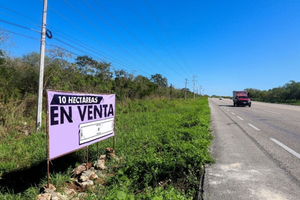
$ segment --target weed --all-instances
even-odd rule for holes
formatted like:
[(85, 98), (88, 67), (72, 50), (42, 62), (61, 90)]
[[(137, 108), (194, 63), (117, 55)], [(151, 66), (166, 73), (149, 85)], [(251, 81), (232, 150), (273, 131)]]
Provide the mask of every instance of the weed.
[[(114, 175), (107, 178), (105, 186), (97, 186), (85, 199), (192, 199), (196, 196), (202, 167), (204, 163), (213, 161), (209, 154), (208, 148), (212, 137), (210, 133), (210, 113), (207, 98), (195, 100), (171, 100), (161, 99), (138, 101), (128, 101), (121, 104), (117, 104), (115, 129), (116, 137), (116, 153), (122, 160), (112, 160), (106, 163), (108, 167), (107, 172)], [(9, 135), (5, 135), (0, 142), (0, 199), (34, 199), (38, 192), (38, 186), (46, 183), (46, 136), (43, 132), (29, 135), (25, 137), (21, 132), (12, 131)], [(70, 178), (71, 169), (85, 161), (86, 151), (83, 149), (54, 160), (50, 166), (51, 171), (50, 182), (60, 189)], [(112, 138), (99, 142), (100, 154), (105, 154), (105, 147), (112, 147)], [(97, 160), (97, 144), (89, 145), (89, 160)], [(13, 177), (21, 177), (26, 184), (16, 186), (17, 180), (9, 180)], [(35, 173), (35, 177), (23, 175)], [(22, 118), (14, 118), (17, 120)]]

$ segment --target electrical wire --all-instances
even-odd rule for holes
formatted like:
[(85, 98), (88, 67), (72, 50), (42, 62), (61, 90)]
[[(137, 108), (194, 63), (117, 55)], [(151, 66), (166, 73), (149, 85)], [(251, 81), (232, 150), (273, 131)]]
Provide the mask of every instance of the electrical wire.
[(145, 67), (152, 72), (155, 73), (152, 69), (149, 68), (140, 61), (137, 59), (122, 47), (110, 37), (102, 31), (94, 24), (89, 20), (82, 14), (70, 4), (65, 0), (62, 0), (66, 3), (74, 10), (82, 17), (88, 22), (101, 33), (105, 36), (116, 45), (131, 57)]
[[(187, 69), (191, 72), (188, 66), (185, 61), (182, 57), (180, 53), (171, 39), (169, 35), (164, 28), (160, 22), (160, 21), (156, 15), (154, 11), (150, 5), (147, 0), (144, 0), (146, 4), (156, 20), (159, 25), (170, 42), (177, 53), (181, 59), (182, 61), (185, 65)], [(187, 74), (184, 69), (185, 68), (183, 68), (180, 66), (183, 71)]]
[[(74, 26), (83, 32), (96, 41), (109, 50), (127, 62), (128, 62), (127, 60), (117, 54), (113, 51), (97, 40), (86, 32), (76, 25), (61, 14), (52, 8), (48, 5), (48, 7), (62, 17)], [(73, 7), (66, 1), (64, 0), (65, 2), (79, 14), (86, 19), (86, 18)], [(147, 68), (154, 73), (156, 72), (154, 72), (138, 60), (136, 59), (132, 56), (136, 61), (140, 62), (140, 64), (141, 64)], [(177, 80), (172, 77), (169, 77), (175, 80)], [(139, 69), (136, 65), (135, 67)], [(98, 30), (100, 30), (99, 28)]]
[(138, 67), (132, 64), (128, 61), (122, 57), (120, 56), (109, 48), (95, 38), (82, 29), (72, 22), (57, 11), (48, 5), (48, 7), (56, 13), (63, 18), (68, 22), (70, 23), (85, 34), (87, 35), (95, 41), (110, 51), (114, 54), (121, 58), (128, 63), (134, 66), (139, 69)]
[[(125, 1), (128, 3), (128, 4), (138, 17), (144, 24), (148, 29), (151, 33), (156, 39), (159, 43), (169, 55), (177, 64), (179, 66), (180, 66), (179, 64), (171, 54), (166, 48), (156, 35), (154, 33), (150, 27), (148, 25), (142, 18), (139, 14), (129, 2), (128, 0)], [(177, 70), (175, 70), (172, 68), (175, 72)]]
[(99, 17), (115, 32), (116, 33), (128, 44), (137, 52), (145, 59), (159, 70), (165, 74), (166, 74), (165, 72), (156, 66), (156, 64), (155, 64), (146, 57), (138, 50), (127, 40), (114, 28), (100, 15), (97, 11), (84, 0), (83, 0), (85, 4), (89, 6), (88, 7), (94, 11), (94, 14), (95, 12), (98, 16)]
[[(143, 42), (133, 33), (124, 25), (115, 17), (107, 10), (106, 10), (104, 6), (103, 6), (96, 0), (93, 1), (108, 15), (115, 21), (128, 33), (135, 39), (151, 53), (167, 66), (178, 74), (178, 72), (176, 71), (166, 62), (150, 48)], [(177, 80), (173, 78), (174, 80), (179, 81)], [(182, 76), (181, 74), (178, 75)]]
[(35, 21), (40, 23), (42, 22), (35, 19), (29, 17), (15, 11), (0, 5), (0, 7), (7, 10), (22, 16), (33, 21)]
[(40, 33), (42, 32), (28, 27), (27, 27), (14, 23), (1, 19), (0, 18), (0, 22), (7, 23), (8, 24), (22, 28), (33, 31)]
[(62, 50), (70, 53), (77, 56), (81, 56), (80, 55), (69, 50), (68, 50), (56, 45), (51, 45), (46, 42), (46, 45), (49, 46), (54, 47), (58, 49), (61, 49)]
[[(0, 23), (1, 22), (9, 24), (20, 27), (21, 28), (26, 29), (40, 33), (42, 32), (19, 24), (13, 23), (9, 21), (3, 20), (0, 19)], [(76, 49), (77, 51), (84, 52), (85, 54), (89, 53), (81, 50), (76, 47), (77, 46), (71, 45), (62, 40), (56, 37), (52, 39), (54, 39), (63, 44), (70, 47)], [(88, 35), (93, 39), (99, 43), (99, 41), (94, 38), (73, 23), (68, 20), (56, 11), (50, 7), (48, 5), (48, 7), (68, 21), (70, 23), (83, 32)], [(5, 13), (0, 12), (1, 13), (8, 16), (33, 25), (38, 27), (42, 27), (41, 26), (23, 19), (18, 18)], [(26, 16), (22, 14), (6, 8), (2, 6), (0, 6), (0, 7), (15, 13), (29, 19), (40, 23), (40, 21), (34, 19)], [(8, 32), (25, 37), (36, 40), (40, 41), (40, 39), (39, 39), (22, 34), (7, 30), (6, 31)], [(108, 49), (121, 58), (127, 62), (130, 62), (128, 61), (117, 54), (113, 52), (113, 51), (106, 47)], [(77, 43), (81, 41), (76, 40), (77, 42), (76, 42), (69, 40), (70, 41), (75, 44), (81, 46), (79, 45), (81, 44)], [(65, 49), (67, 51), (74, 54), (75, 55), (80, 55), (75, 53)], [(55, 45), (48, 45), (47, 43), (47, 46), (58, 47)], [(115, 58), (110, 58), (111, 61), (112, 59), (115, 63)], [(53, 35), (60, 35), (54, 32), (53, 32)], [(92, 50), (86, 47), (87, 50), (92, 51), (94, 50)], [(67, 38), (61, 35), (59, 36), (62, 37), (65, 39)], [(136, 67), (134, 70), (139, 69), (141, 69)], [(66, 36), (67, 35), (63, 33), (63, 35), (64, 35)], [(103, 46), (105, 47), (106, 46), (102, 44), (102, 46)], [(124, 67), (124, 64), (120, 64), (123, 65)], [(47, 27), (52, 27), (50, 26), (49, 26)]]
[[(80, 56), (82, 56), (78, 54), (66, 49), (61, 47), (62, 46), (53, 45), (46, 43), (47, 46), (49, 46), (60, 49), (67, 52), (71, 53), (73, 55)], [(100, 60), (99, 58), (94, 55), (89, 54), (85, 54), (85, 55), (92, 56), (94, 58), (98, 58)], [(114, 64), (111, 64), (112, 68)], [(127, 73), (127, 70), (123, 70), (126, 71)]]
[(18, 35), (32, 39), (36, 40), (41, 41), (40, 39), (29, 36), (22, 34), (11, 31), (4, 29), (0, 29), (2, 30), (13, 34)]
[[(113, 62), (123, 63), (125, 65), (123, 62), (102, 52), (94, 48), (87, 44), (83, 43), (79, 41), (74, 41), (75, 39), (70, 36), (66, 35), (66, 37), (60, 34), (56, 33), (54, 34), (57, 35), (81, 47), (87, 49), (87, 50), (100, 55), (106, 58), (115, 61)], [(69, 39), (72, 38), (73, 40)]]
[[(56, 40), (72, 48), (85, 54), (89, 54), (89, 53), (78, 48), (74, 46), (69, 44), (70, 43), (63, 42), (62, 40), (55, 38), (53, 39)], [(30, 30), (32, 30), (41, 33), (40, 31), (35, 30), (28, 27), (27, 27), (14, 23), (5, 20), (1, 20), (0, 18), (0, 21), (4, 21), (2, 22), (7, 23), (16, 26)], [(12, 16), (8, 14), (4, 13), (4, 14), (8, 16), (19, 20), (28, 23), (32, 24), (36, 26), (41, 27), (41, 26), (19, 18)], [(18, 33), (7, 30), (5, 31), (18, 35), (33, 39), (40, 40), (35, 38)], [(84, 48), (87, 48), (83, 45), (81, 45), (76, 42), (72, 41), (70, 42), (72, 42)], [(30, 18), (17, 12), (13, 12), (22, 16), (30, 19)], [(122, 66), (124, 67), (131, 68), (127, 66), (126, 65), (121, 63)], [(61, 35), (61, 37), (70, 41), (69, 39)], [(119, 62), (114, 60), (113, 60), (115, 62)], [(93, 57), (96, 57), (94, 54)], [(58, 34), (56, 33), (56, 35), (60, 35)], [(142, 71), (145, 73), (147, 72)], [(75, 54), (78, 55), (80, 54)], [(98, 52), (97, 54), (99, 54)], [(131, 69), (133, 69), (132, 67)]]
[[(95, 50), (94, 48), (88, 45), (83, 43), (82, 44), (78, 44), (81, 42), (79, 40), (79, 43), (74, 41), (75, 40), (74, 38), (50, 26), (47, 26), (54, 30), (61, 33), (67, 37), (65, 37), (57, 33), (54, 34), (59, 36), (80, 46), (89, 50), (89, 51), (93, 51), (95, 53), (100, 54), (98, 53), (101, 52), (100, 55), (103, 54), (105, 54), (101, 56), (106, 57), (114, 61), (114, 62), (118, 62), (121, 63), (121, 65), (126, 66), (126, 64), (122, 64), (123, 63), (117, 59), (110, 56), (106, 54), (105, 53), (98, 50), (94, 51), (90, 49), (87, 48), (87, 46)], [(0, 12), (1, 13), (12, 18), (14, 18), (21, 21), (31, 24), (36, 26), (41, 27), (41, 25), (38, 25), (23, 19), (10, 15), (6, 13)], [(22, 16), (23, 17), (36, 21), (37, 21), (27, 16), (9, 9), (2, 6), (0, 6), (1, 7), (12, 12)], [(19, 35), (23, 35), (14, 32), (12, 32)], [(70, 40), (71, 37), (74, 40)], [(98, 51), (99, 51), (99, 52), (95, 52)], [(25, 36), (24, 34), (23, 36)], [(26, 37), (28, 37), (27, 35)]]
[[(22, 34), (18, 33), (5, 29), (1, 29), (1, 30), (17, 35), (28, 38), (39, 41), (41, 41), (40, 39), (29, 36)], [(77, 48), (72, 45), (69, 44), (58, 39), (54, 38), (56, 40), (72, 48), (85, 54), (86, 55), (91, 55), (91, 54), (87, 52)], [(75, 55), (80, 56), (80, 55), (64, 48), (60, 47), (56, 45), (49, 44), (47, 41), (46, 44), (47, 46), (51, 46), (57, 48), (59, 48), (70, 53)], [(97, 56), (93, 55), (92, 56), (92, 57), (97, 58)], [(147, 75), (151, 75), (146, 72), (143, 73), (146, 73)], [(135, 69), (130, 68), (133, 70)]]
[(10, 15), (6, 13), (0, 12), (2, 14), (8, 16), (12, 18), (14, 18), (21, 21), (31, 24), (38, 27), (41, 27), (41, 25), (38, 25), (36, 24), (23, 19)]
[[(76, 47), (68, 43), (56, 38), (52, 38), (55, 40), (59, 41), (59, 42), (68, 46), (74, 49), (87, 55), (92, 55), (92, 57), (93, 57), (97, 58), (98, 57), (89, 53), (90, 52), (83, 51), (83, 50)], [(144, 72), (146, 74), (148, 73), (142, 70), (140, 71)], [(126, 67), (125, 65), (124, 67)], [(131, 69), (133, 69), (132, 67)], [(99, 60), (99, 57), (98, 58)], [(128, 69), (128, 66), (127, 67)]]
[[(98, 52), (86, 47), (87, 46), (82, 45), (77, 42), (71, 40), (61, 35), (56, 33), (55, 35), (58, 35), (66, 40), (70, 41), (70, 42), (74, 43), (79, 46), (88, 50), (89, 51), (91, 51), (104, 57), (106, 56), (104, 56)], [(111, 60), (116, 63), (120, 63), (118, 64), (120, 65), (127, 68), (134, 70), (134, 68), (130, 67), (118, 60), (117, 60), (110, 58), (106, 58), (110, 60)], [(78, 50), (79, 49), (75, 47), (66, 42), (64, 42), (61, 40), (54, 38), (54, 40), (56, 40), (69, 46), (73, 48)], [(89, 54), (89, 55), (91, 54), (85, 51), (84, 52), (85, 54)], [(149, 75), (148, 73), (142, 70), (142, 72), (143, 72)], [(96, 57), (94, 54), (93, 57)], [(80, 51), (82, 51), (81, 48)]]

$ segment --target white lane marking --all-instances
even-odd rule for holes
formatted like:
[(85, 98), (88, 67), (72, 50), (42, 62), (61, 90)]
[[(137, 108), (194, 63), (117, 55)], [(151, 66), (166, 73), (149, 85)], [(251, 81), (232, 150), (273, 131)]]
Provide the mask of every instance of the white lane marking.
[(260, 129), (249, 123), (247, 124), (256, 130), (260, 130)]
[(236, 117), (240, 119), (240, 120), (244, 120), (244, 119), (238, 116)]
[(275, 114), (282, 114), (280, 113), (267, 110), (264, 110), (264, 111)]
[(268, 138), (286, 150), (295, 156), (300, 159), (300, 154), (296, 152), (292, 149), (288, 147), (282, 143), (273, 138)]
[(235, 113), (231, 112), (231, 114), (235, 115)]

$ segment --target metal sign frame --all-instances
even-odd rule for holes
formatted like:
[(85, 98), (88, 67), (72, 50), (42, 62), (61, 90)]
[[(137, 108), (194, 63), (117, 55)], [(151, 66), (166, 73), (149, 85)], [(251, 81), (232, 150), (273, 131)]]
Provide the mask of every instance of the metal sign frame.
[[(88, 163), (88, 146), (92, 144), (97, 143), (97, 157), (99, 157), (99, 142), (108, 138), (113, 137), (113, 149), (115, 149), (115, 94), (91, 94), (87, 93), (71, 92), (55, 90), (47, 90), (47, 111), (46, 120), (47, 126), (46, 124), (47, 146), (47, 186), (49, 189), (49, 176), (50, 172), (49, 168), (49, 163), (50, 161), (63, 156), (82, 149), (86, 148), (86, 153), (87, 165)], [(49, 120), (54, 120), (53, 119), (49, 119), (50, 115), (54, 113), (52, 110), (49, 112), (50, 105), (53, 101), (54, 95), (50, 101), (49, 97), (49, 93), (55, 93), (59, 95), (71, 96), (72, 98), (80, 96), (91, 97), (91, 96), (95, 97), (108, 96), (113, 98), (113, 117), (108, 117), (105, 115), (104, 119), (82, 120), (82, 123), (80, 125), (77, 121), (73, 126), (78, 125), (78, 133), (72, 133), (78, 140), (79, 148), (71, 150), (50, 158), (50, 124)], [(80, 137), (81, 131), (80, 127), (84, 127), (84, 125), (93, 125), (91, 130), (91, 126), (83, 131), (85, 134), (92, 135), (88, 132), (97, 131), (91, 134), (94, 134), (92, 140), (86, 141), (81, 144)], [(83, 105), (88, 106), (92, 105), (88, 103), (80, 104), (82, 103), (71, 104), (66, 104), (56, 105), (59, 107), (67, 106), (71, 106), (75, 107), (75, 105), (78, 107)], [(101, 101), (104, 100), (105, 102), (105, 97), (97, 104), (101, 105)], [(108, 130), (113, 132), (112, 134), (108, 134)], [(85, 145), (81, 148), (80, 145)], [(104, 132), (102, 130), (104, 126)], [(58, 115), (56, 112), (56, 116)]]

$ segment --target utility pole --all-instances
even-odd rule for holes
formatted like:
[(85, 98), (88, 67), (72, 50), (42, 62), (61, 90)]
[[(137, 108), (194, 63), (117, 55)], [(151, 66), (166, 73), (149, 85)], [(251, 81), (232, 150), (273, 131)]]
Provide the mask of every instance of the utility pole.
[(194, 74), (193, 78), (194, 76), (194, 90), (193, 88), (194, 96), (194, 100), (195, 98), (195, 78), (196, 76)]
[(172, 98), (172, 83), (170, 86), (170, 101)]
[(47, 0), (44, 0), (43, 5), (42, 27), (41, 36), (40, 53), (40, 57), (39, 76), (38, 94), (37, 107), (36, 126), (36, 131), (38, 131), (40, 129), (42, 121), (42, 108), (43, 90), (43, 86), (44, 68), (44, 64), (45, 46), (45, 40), (46, 26), (47, 8)]
[(186, 101), (186, 97), (187, 87), (187, 79), (184, 80), (186, 80), (185, 85), (185, 99)]
[(200, 85), (200, 97), (201, 95), (202, 85), (201, 87)]

